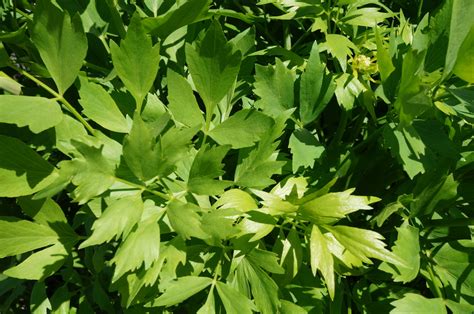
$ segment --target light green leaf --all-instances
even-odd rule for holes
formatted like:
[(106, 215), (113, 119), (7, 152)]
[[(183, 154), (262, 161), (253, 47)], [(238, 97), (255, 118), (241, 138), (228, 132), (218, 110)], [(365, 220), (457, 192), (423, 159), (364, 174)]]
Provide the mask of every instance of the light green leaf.
[(317, 270), (320, 270), (322, 274), (328, 289), (329, 295), (333, 301), (335, 294), (335, 284), (334, 265), (334, 261), (332, 255), (329, 250), (328, 246), (329, 244), (324, 236), (316, 224), (315, 226), (314, 224), (311, 232), (310, 243), (311, 268), (314, 275), (316, 274)]
[(455, 74), (462, 79), (470, 83), (474, 83), (474, 72), (472, 68), (474, 64), (474, 24), (466, 37), (459, 50), (456, 62), (453, 69), (454, 74)]
[(325, 147), (318, 141), (316, 137), (307, 130), (303, 128), (295, 130), (290, 137), (288, 146), (290, 149), (293, 156), (292, 161), (292, 165), (293, 173), (296, 173), (300, 167), (307, 168), (313, 168), (315, 161), (321, 157), (325, 150)]
[(286, 237), (282, 231), (280, 231), (278, 239), (273, 249), (281, 258), (280, 260), (280, 264), (284, 269), (284, 274), (280, 276), (275, 276), (276, 281), (279, 282), (279, 285), (287, 283), (291, 281), (299, 272), (303, 259), (303, 250), (301, 242), (298, 233), (295, 228), (292, 228)]
[(253, 263), (253, 264), (257, 265), (267, 271), (272, 273), (279, 274), (284, 274), (284, 269), (280, 265), (278, 260), (278, 256), (276, 253), (256, 248), (254, 248), (250, 253), (246, 255), (247, 259)]
[(0, 135), (0, 197), (15, 197), (32, 194), (47, 186), (57, 178), (57, 174), (53, 166), (40, 157), (38, 154), (25, 144), (16, 138)]
[(277, 160), (278, 154), (277, 148), (279, 143), (277, 140), (281, 135), (285, 127), (285, 123), (293, 111), (294, 110), (288, 110), (276, 119), (273, 127), (250, 152), (242, 150), (240, 158), (243, 160), (237, 165), (235, 173), (235, 182), (239, 185), (254, 188), (262, 189), (274, 183), (276, 182), (270, 178), (275, 174), (279, 174), (285, 162)]
[(384, 139), (388, 148), (390, 148), (392, 156), (398, 159), (401, 164), (402, 164), (405, 171), (412, 180), (417, 174), (425, 172), (425, 169), (421, 161), (419, 156), (424, 155), (425, 149), (424, 143), (419, 139), (419, 135), (414, 132), (407, 132), (397, 127), (396, 129), (386, 124), (383, 134)]
[(395, 69), (393, 63), (388, 50), (383, 44), (382, 38), (379, 32), (378, 27), (375, 27), (375, 36), (377, 48), (377, 63), (381, 78), (384, 83)]
[(158, 298), (152, 302), (152, 306), (169, 306), (181, 303), (193, 295), (204, 289), (209, 286), (212, 282), (212, 278), (205, 277), (189, 276), (184, 276), (179, 278), (175, 281), (171, 283), (164, 293)]
[(418, 228), (405, 224), (398, 228), (397, 227), (398, 236), (397, 240), (392, 248), (393, 253), (408, 266), (392, 265), (384, 262), (378, 268), (382, 270), (391, 273), (395, 282), (401, 282), (405, 283), (414, 280), (418, 274), (420, 266), (420, 256), (419, 233)]
[(247, 279), (250, 284), (253, 297), (259, 311), (264, 314), (270, 314), (277, 313), (280, 303), (278, 296), (278, 287), (271, 277), (264, 271), (260, 267), (256, 266), (252, 263), (245, 259), (240, 262), (239, 267), (242, 267), (244, 273)]
[(130, 22), (125, 39), (121, 41), (119, 48), (112, 40), (110, 44), (111, 55), (115, 70), (127, 89), (131, 92), (136, 101), (138, 112), (140, 112), (144, 98), (148, 93), (152, 86), (158, 72), (160, 57), (160, 48), (157, 43), (154, 47), (151, 40), (146, 34), (141, 23), (138, 13), (134, 13)]
[(346, 37), (342, 35), (338, 34), (326, 34), (326, 41), (321, 45), (321, 49), (325, 49), (334, 57), (338, 60), (342, 68), (343, 72), (345, 72), (347, 67), (347, 57), (352, 54), (351, 49), (357, 52), (358, 48)]
[(306, 314), (309, 312), (308, 311), (292, 302), (285, 300), (281, 300), (281, 306), (279, 310), (279, 313), (284, 314)]
[[(8, 93), (15, 95), (20, 95), (21, 93), (22, 85), (15, 80), (10, 76), (4, 72), (0, 70), (0, 89), (4, 90)], [(1, 42), (0, 44), (0, 51), (1, 49)]]
[(216, 307), (215, 302), (214, 291), (212, 288), (204, 304), (197, 312), (197, 314), (216, 314)]
[(195, 158), (190, 170), (188, 182), (188, 190), (194, 193), (205, 195), (215, 195), (223, 193), (225, 188), (231, 185), (232, 181), (222, 180), (214, 180), (224, 174), (222, 161), (230, 148), (229, 146), (219, 146), (208, 148), (206, 144), (200, 149)]
[(185, 203), (175, 200), (173, 200), (168, 204), (167, 209), (167, 215), (171, 225), (176, 232), (180, 235), (186, 239), (190, 239), (191, 237), (195, 237), (203, 239), (207, 238), (208, 236), (203, 230), (201, 224), (201, 219), (197, 212), (199, 210), (199, 207), (193, 204), (189, 203)]
[(60, 106), (58, 104), (55, 100), (41, 97), (24, 96), (0, 95), (0, 123), (6, 123), (15, 124), (19, 127), (28, 126), (33, 133), (39, 133), (55, 126), (59, 124), (63, 117)]
[(237, 149), (251, 146), (256, 142), (260, 140), (262, 136), (269, 131), (273, 124), (273, 119), (260, 112), (253, 110), (245, 109), (239, 111), (210, 131), (208, 135), (221, 145), (231, 145), (233, 149)]
[(373, 264), (369, 258), (375, 258), (397, 265), (409, 266), (404, 264), (404, 262), (391, 252), (385, 249), (386, 244), (382, 241), (383, 236), (376, 232), (369, 230), (340, 225), (336, 226), (324, 226), (324, 228), (331, 232), (338, 241), (349, 251), (355, 256), (364, 262), (369, 264)]
[(90, 82), (85, 78), (80, 78), (80, 85), (79, 94), (81, 99), (79, 101), (81, 105), (84, 109), (83, 113), (88, 117), (103, 127), (114, 132), (124, 133), (128, 133), (130, 129), (127, 121), (112, 98), (100, 85)]
[(319, 50), (316, 40), (313, 44), (309, 59), (308, 60), (305, 71), (301, 76), (300, 87), (300, 106), (299, 110), (300, 118), (303, 124), (307, 124), (318, 118), (318, 117), (328, 104), (334, 94), (335, 88), (336, 86), (331, 76), (326, 74), (326, 67), (321, 62), (319, 54)]
[(175, 120), (188, 126), (204, 125), (204, 121), (203, 116), (190, 85), (186, 79), (169, 68), (167, 74), (168, 86), (168, 99), (169, 103), (168, 107), (172, 114)]
[(13, 221), (0, 220), (0, 258), (16, 255), (57, 243), (59, 239), (58, 234), (48, 227), (25, 220)]
[(346, 12), (344, 17), (340, 21), (351, 25), (358, 26), (369, 27), (373, 27), (391, 17), (393, 14), (382, 12), (380, 12), (380, 8), (376, 7), (369, 7), (357, 8), (353, 7), (356, 9), (351, 9)]
[(373, 208), (369, 204), (379, 201), (380, 199), (376, 197), (350, 195), (356, 190), (354, 188), (341, 192), (337, 192), (329, 193), (306, 202), (299, 207), (299, 214), (317, 224), (326, 223), (334, 223), (349, 214), (361, 210), (369, 210)]
[(39, 1), (35, 9), (33, 27), (31, 31), (31, 37), (56, 85), (60, 94), (63, 94), (72, 85), (78, 74), (87, 53), (87, 39), (83, 29), (79, 15), (75, 15), (71, 18), (67, 12), (62, 11), (51, 2), (43, 0)]
[(454, 0), (452, 1), (447, 1), (447, 5), (451, 6), (449, 32), (448, 38), (449, 39), (443, 76), (447, 77), (455, 66), (459, 53), (464, 56), (464, 52), (460, 49), (467, 47), (463, 47), (463, 43), (466, 39), (467, 36), (473, 36), (468, 34), (474, 26), (474, 21), (471, 16), (474, 16), (474, 3), (470, 0)]
[(474, 296), (474, 263), (473, 259), (474, 253), (474, 245), (471, 240), (460, 240), (458, 241), (448, 242), (433, 250), (434, 253), (432, 257), (436, 264), (434, 267), (434, 271), (443, 283), (446, 289), (453, 290), (456, 299), (460, 298), (462, 303), (472, 304), (471, 300)]
[(256, 202), (251, 195), (244, 191), (240, 189), (232, 189), (224, 192), (219, 199), (214, 205), (218, 208), (226, 209), (231, 208), (236, 209), (242, 212), (246, 212), (258, 208)]
[(293, 87), (295, 79), (295, 72), (287, 68), (280, 59), (276, 59), (276, 63), (275, 66), (264, 66), (256, 65), (255, 72), (254, 92), (260, 99), (255, 102), (255, 107), (262, 109), (264, 113), (266, 113), (273, 117), (278, 117), (286, 110), (294, 107), (294, 94)]
[(73, 144), (77, 149), (81, 155), (68, 163), (75, 168), (75, 173), (72, 179), (72, 183), (77, 186), (74, 192), (74, 198), (79, 204), (83, 204), (92, 198), (105, 192), (115, 183), (115, 165), (104, 156), (104, 146), (97, 148), (73, 140)]
[(257, 310), (255, 306), (252, 301), (235, 289), (229, 285), (221, 282), (217, 282), (216, 287), (220, 297), (225, 307), (226, 313), (233, 314), (249, 313), (250, 314)]
[(156, 17), (144, 19), (143, 24), (146, 31), (163, 39), (164, 39), (176, 30), (182, 27), (196, 22), (204, 18), (211, 1), (207, 0), (185, 0), (187, 1), (177, 2), (178, 6), (170, 10), (163, 15)]
[(7, 276), (20, 279), (33, 280), (42, 280), (54, 274), (64, 263), (66, 258), (69, 254), (65, 246), (60, 243), (56, 243), (56, 244), (40, 251), (32, 254), (28, 258), (18, 265), (8, 269), (3, 272)]
[(127, 272), (137, 269), (143, 264), (145, 269), (146, 270), (150, 268), (154, 262), (158, 260), (160, 252), (160, 230), (158, 220), (160, 216), (159, 212), (151, 214), (146, 220), (139, 221), (137, 228), (132, 231), (121, 244), (111, 262), (115, 263), (116, 266), (114, 271), (113, 282), (117, 280)]
[(144, 206), (140, 194), (129, 196), (113, 201), (105, 210), (102, 214), (94, 223), (92, 227), (93, 232), (91, 236), (79, 246), (80, 249), (110, 241), (114, 238), (117, 239), (121, 236), (124, 240), (133, 228), (140, 220)]
[(442, 299), (438, 298), (430, 299), (424, 297), (418, 294), (410, 293), (406, 293), (404, 297), (398, 300), (391, 302), (391, 306), (392, 305), (396, 307), (390, 311), (390, 314), (404, 314), (408, 313), (412, 314), (435, 313), (440, 314), (447, 313), (446, 308)]
[(233, 87), (239, 71), (241, 59), (241, 55), (240, 51), (234, 51), (232, 44), (228, 43), (226, 39), (219, 23), (215, 20), (207, 31), (203, 39), (193, 46), (186, 44), (186, 59), (188, 64), (189, 70), (196, 88), (204, 102), (206, 109), (206, 114), (211, 118), (215, 107), (229, 91)]
[(44, 282), (36, 282), (33, 287), (31, 294), (30, 303), (30, 310), (32, 314), (47, 314), (49, 309), (50, 311), (51, 309), (51, 305), (49, 300), (46, 294), (46, 287)]
[(150, 125), (144, 122), (139, 114), (135, 113), (132, 129), (129, 135), (125, 137), (123, 150), (125, 161), (136, 177), (143, 181), (148, 180), (158, 175), (163, 177), (168, 175), (175, 170), (177, 164), (186, 154), (193, 135), (197, 132), (197, 128), (187, 128), (181, 129), (173, 128), (169, 129), (166, 133), (159, 135), (157, 140)]
[(67, 219), (63, 211), (59, 205), (55, 201), (50, 198), (35, 200), (29, 197), (22, 197), (17, 200), (23, 212), (32, 218), (37, 222), (43, 225), (49, 226), (49, 225), (57, 223), (64, 224), (68, 223)]

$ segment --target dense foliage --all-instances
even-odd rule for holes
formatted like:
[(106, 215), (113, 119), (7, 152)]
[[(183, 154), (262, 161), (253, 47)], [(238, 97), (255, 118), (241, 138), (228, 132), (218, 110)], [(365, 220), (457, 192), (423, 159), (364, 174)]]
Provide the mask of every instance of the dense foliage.
[(133, 0), (42, 1), (2, 0), (0, 14), (0, 313), (69, 313), (308, 313), (407, 313), (422, 309), (428, 313), (472, 313), (474, 309), (473, 237), (474, 210), (474, 0), (421, 1), (343, 0), (182, 1)]

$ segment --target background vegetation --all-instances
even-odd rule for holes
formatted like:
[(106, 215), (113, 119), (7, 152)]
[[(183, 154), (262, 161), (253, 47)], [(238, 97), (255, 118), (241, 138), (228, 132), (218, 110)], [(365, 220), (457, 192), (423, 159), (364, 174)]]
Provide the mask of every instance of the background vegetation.
[(474, 167), (474, 2), (470, 0), (423, 1), (335, 0), (303, 0), (221, 1), (199, 0), (163, 1), (64, 0), (48, 1), (1, 0), (0, 13), (0, 313), (254, 313), (407, 313), (421, 310), (431, 313), (470, 313), (474, 312), (473, 236)]

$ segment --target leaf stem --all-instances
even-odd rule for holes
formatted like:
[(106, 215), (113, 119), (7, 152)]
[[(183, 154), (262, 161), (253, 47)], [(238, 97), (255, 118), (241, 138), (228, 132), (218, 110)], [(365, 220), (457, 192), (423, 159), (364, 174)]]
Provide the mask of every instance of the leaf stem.
[(427, 269), (432, 283), (434, 288), (436, 297), (443, 299), (444, 299), (442, 293), (440, 289), (436, 283), (435, 280), (435, 276), (433, 271), (432, 266), (429, 262), (428, 265)]
[(64, 97), (37, 78), (28, 72), (16, 66), (17, 65), (9, 64), (12, 68), (32, 81), (49, 93), (62, 103), (84, 126), (90, 134), (95, 135), (95, 130), (81, 115)]
[(142, 191), (146, 191), (150, 193), (160, 197), (166, 200), (170, 200), (173, 198), (172, 197), (164, 193), (157, 191), (149, 189), (146, 187), (142, 185), (131, 182), (127, 180), (121, 178), (115, 177), (116, 182), (117, 181), (125, 184), (142, 190)]

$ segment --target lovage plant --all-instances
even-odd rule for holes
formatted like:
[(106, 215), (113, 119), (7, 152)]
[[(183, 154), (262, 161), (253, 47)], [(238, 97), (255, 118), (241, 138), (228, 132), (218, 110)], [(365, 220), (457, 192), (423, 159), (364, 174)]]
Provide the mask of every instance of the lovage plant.
[(188, 0), (177, 1), (49, 0), (29, 1), (5, 0), (0, 7), (0, 313), (254, 313), (410, 313), (422, 309), (430, 313), (472, 313), (474, 309), (473, 237), (474, 173), (474, 4), (473, 0), (411, 1), (411, 6), (396, 0), (232, 1)]

